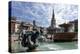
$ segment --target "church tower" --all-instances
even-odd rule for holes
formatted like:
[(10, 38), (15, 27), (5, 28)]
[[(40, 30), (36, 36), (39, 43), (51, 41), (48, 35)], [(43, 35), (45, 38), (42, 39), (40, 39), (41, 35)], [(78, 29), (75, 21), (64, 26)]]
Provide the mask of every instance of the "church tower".
[(54, 9), (53, 12), (51, 22), (51, 27), (52, 29), (56, 27), (56, 22), (55, 18)]
[(48, 34), (52, 34), (56, 32), (56, 23), (54, 11), (53, 9), (52, 20), (51, 18), (51, 23), (50, 27), (47, 28), (48, 32)]

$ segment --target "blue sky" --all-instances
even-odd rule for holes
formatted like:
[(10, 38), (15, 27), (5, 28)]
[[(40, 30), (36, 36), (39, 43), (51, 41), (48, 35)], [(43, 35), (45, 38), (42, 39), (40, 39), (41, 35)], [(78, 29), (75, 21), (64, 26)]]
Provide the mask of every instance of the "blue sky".
[(28, 22), (33, 22), (31, 21), (36, 20), (38, 26), (48, 27), (50, 25), (51, 17), (52, 19), (53, 8), (54, 10), (56, 22), (56, 26), (58, 26), (58, 25), (63, 23), (66, 22), (72, 21), (78, 18), (78, 6), (77, 5), (63, 4), (54, 4), (44, 3), (40, 3), (26, 2), (18, 2), (20, 1), (16, 2), (18, 1), (14, 2), (16, 1), (12, 2), (12, 8), (11, 6), (12, 10), (12, 16), (18, 17), (16, 18), (19, 20), (20, 20)]

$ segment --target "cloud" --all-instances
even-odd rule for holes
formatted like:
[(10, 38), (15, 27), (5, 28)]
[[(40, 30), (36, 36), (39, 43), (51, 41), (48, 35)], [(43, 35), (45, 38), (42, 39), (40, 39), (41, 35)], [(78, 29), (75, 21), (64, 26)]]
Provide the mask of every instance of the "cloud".
[(56, 21), (57, 25), (64, 23), (65, 21), (69, 22), (70, 21), (74, 21), (72, 20), (77, 19), (78, 13), (78, 6), (77, 5), (73, 5), (63, 4), (56, 4), (54, 5), (55, 15), (57, 16), (55, 16), (57, 23)]
[(37, 25), (42, 26), (48, 27), (50, 24), (53, 12), (53, 8), (54, 9), (55, 17), (57, 26), (60, 24), (64, 23), (66, 19), (67, 22), (72, 20), (77, 19), (78, 13), (78, 6), (76, 5), (60, 4), (52, 4), (42, 3), (28, 2), (12, 2), (12, 16), (20, 17), (17, 19), (20, 19), (24, 21), (30, 21), (30, 22), (34, 20), (36, 20), (37, 24)]

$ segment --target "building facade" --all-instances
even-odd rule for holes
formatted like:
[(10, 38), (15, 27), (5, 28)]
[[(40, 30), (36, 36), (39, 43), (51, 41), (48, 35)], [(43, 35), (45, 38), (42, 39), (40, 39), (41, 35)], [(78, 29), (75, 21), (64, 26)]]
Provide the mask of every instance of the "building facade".
[[(67, 24), (63, 23), (65, 24), (60, 24), (61, 28), (62, 31), (65, 32), (64, 30), (66, 30), (63, 28), (67, 27), (67, 32), (78, 32), (78, 20), (76, 18), (76, 20), (68, 22)], [(62, 26), (63, 26), (63, 27), (62, 28)]]
[(69, 28), (69, 32), (78, 32), (78, 19), (77, 19), (73, 21), (68, 22), (70, 23), (68, 24), (72, 24), (73, 25)]

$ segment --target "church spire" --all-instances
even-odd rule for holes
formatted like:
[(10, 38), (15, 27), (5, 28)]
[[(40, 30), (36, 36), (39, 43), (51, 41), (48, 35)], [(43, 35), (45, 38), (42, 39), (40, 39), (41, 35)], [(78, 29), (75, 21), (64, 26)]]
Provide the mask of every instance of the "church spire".
[(51, 28), (55, 28), (56, 26), (55, 17), (54, 10), (53, 8), (53, 12), (51, 22)]
[(53, 10), (52, 18), (55, 18), (54, 9)]

